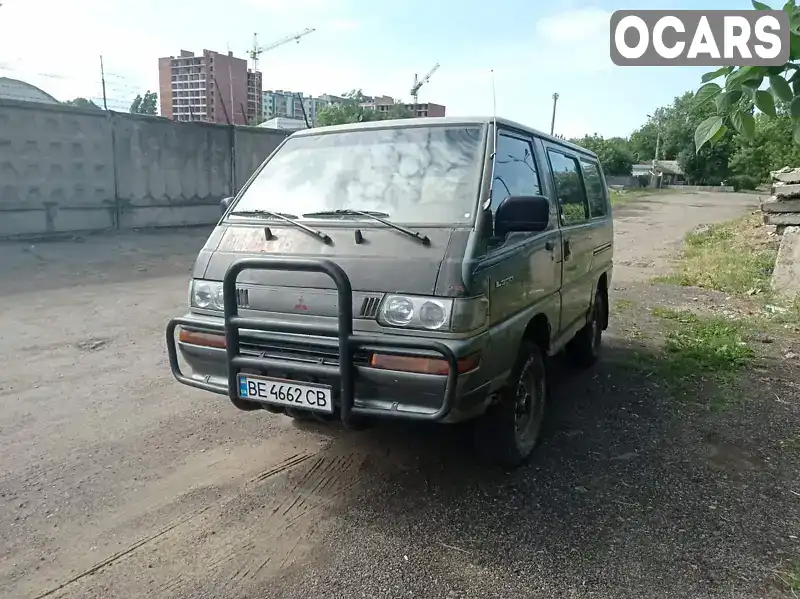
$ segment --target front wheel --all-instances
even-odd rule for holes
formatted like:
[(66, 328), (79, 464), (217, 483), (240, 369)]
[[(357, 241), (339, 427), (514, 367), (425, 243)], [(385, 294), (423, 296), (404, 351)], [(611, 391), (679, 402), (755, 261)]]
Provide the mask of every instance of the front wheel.
[(494, 463), (507, 467), (516, 467), (528, 459), (539, 441), (544, 418), (547, 389), (546, 371), (543, 353), (539, 346), (529, 341), (523, 341), (516, 363), (507, 383), (501, 391), (498, 403), (492, 405), (482, 417), (477, 421), (475, 430), (478, 449)]

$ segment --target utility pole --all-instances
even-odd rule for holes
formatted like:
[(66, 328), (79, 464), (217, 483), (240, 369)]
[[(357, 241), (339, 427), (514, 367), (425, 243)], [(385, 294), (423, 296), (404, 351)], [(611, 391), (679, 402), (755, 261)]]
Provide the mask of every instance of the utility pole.
[(645, 115), (647, 116), (655, 121), (657, 133), (657, 137), (653, 161), (652, 162), (652, 166), (651, 187), (658, 187), (658, 182), (657, 163), (659, 154), (660, 146), (661, 119), (660, 115), (653, 116), (649, 115)]
[(105, 84), (104, 71), (103, 58), (100, 54), (101, 77), (102, 91), (103, 96), (104, 110), (108, 111), (107, 107), (106, 88)]
[(554, 133), (554, 127), (556, 112), (556, 107), (559, 96), (557, 92), (552, 94), (553, 102), (552, 116), (551, 123), (551, 127), (550, 134), (553, 135)]

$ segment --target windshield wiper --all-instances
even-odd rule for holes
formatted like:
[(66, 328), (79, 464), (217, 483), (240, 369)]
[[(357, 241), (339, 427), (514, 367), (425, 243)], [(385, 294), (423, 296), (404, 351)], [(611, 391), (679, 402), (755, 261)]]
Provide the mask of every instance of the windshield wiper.
[(303, 218), (333, 216), (345, 215), (358, 216), (363, 216), (372, 219), (403, 233), (418, 240), (425, 245), (430, 245), (430, 239), (425, 235), (384, 219), (383, 217), (388, 217), (389, 215), (383, 212), (365, 211), (350, 209), (337, 209), (339, 210), (322, 211), (303, 214)]
[(312, 228), (296, 220), (297, 216), (278, 212), (269, 211), (258, 209), (254, 210), (233, 211), (228, 215), (239, 216), (251, 216), (273, 218), (287, 222), (317, 237), (327, 243), (331, 241), (330, 237), (326, 234), (318, 230)]

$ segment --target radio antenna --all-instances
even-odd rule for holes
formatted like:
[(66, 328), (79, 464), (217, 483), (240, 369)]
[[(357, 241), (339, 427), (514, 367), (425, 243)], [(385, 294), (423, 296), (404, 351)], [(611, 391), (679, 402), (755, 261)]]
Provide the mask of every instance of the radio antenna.
[(497, 135), (498, 131), (497, 126), (497, 116), (496, 95), (494, 69), (490, 69), (493, 110), (492, 123), (492, 139), (493, 141), (491, 159), (491, 177), (489, 191), (489, 195), (484, 205), (484, 209), (487, 209), (491, 204), (495, 174), (495, 170), (497, 146)]

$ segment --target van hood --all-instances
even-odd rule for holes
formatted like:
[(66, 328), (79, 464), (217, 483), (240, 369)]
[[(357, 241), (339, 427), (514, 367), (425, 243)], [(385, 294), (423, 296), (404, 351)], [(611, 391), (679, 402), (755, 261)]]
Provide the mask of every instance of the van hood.
[[(373, 226), (359, 223), (359, 227), (327, 226), (313, 225), (332, 239), (328, 244), (311, 234), (289, 225), (268, 224), (273, 238), (267, 241), (264, 224), (248, 225), (220, 224), (209, 239), (195, 266), (194, 277), (221, 281), (230, 264), (245, 257), (288, 257), (329, 259), (343, 268), (350, 280), (354, 291), (403, 293), (425, 295), (459, 295), (464, 288), (460, 270), (470, 229), (443, 227), (418, 229), (431, 240), (428, 246), (401, 232), (382, 225)], [(305, 289), (336, 289), (333, 282), (326, 274), (284, 271), (246, 270), (239, 275), (238, 284)], [(356, 231), (360, 231), (364, 241), (356, 244)]]

